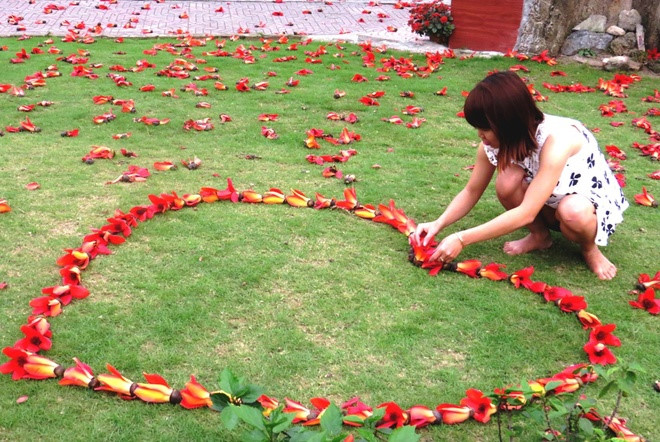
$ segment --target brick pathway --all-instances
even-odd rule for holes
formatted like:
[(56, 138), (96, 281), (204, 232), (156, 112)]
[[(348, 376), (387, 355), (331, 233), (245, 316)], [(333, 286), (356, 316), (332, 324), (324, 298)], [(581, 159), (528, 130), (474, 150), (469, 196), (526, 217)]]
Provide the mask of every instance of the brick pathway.
[[(388, 47), (418, 52), (442, 50), (442, 46), (436, 45), (411, 32), (407, 22), (409, 14), (408, 9), (397, 9), (391, 0), (385, 2), (352, 0), (336, 1), (300, 1), (284, 0), (280, 3), (273, 1), (175, 1), (167, 0), (160, 3), (155, 1), (115, 0), (0, 0), (0, 36), (63, 36), (76, 26), (81, 27), (80, 34), (90, 33), (95, 26), (100, 33), (92, 33), (93, 36), (120, 37), (168, 36), (178, 32), (190, 33), (197, 36), (210, 35), (228, 36), (238, 34), (255, 36), (294, 35), (308, 35), (315, 39), (324, 40), (371, 41), (377, 44), (385, 43)], [(18, 24), (12, 23), (11, 16), (22, 17)]]

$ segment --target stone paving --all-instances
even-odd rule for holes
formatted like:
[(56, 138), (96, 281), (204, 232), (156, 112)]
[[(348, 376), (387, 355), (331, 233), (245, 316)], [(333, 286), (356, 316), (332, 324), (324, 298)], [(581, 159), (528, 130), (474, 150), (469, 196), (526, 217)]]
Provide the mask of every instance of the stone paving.
[(251, 36), (307, 35), (314, 39), (331, 41), (340, 40), (355, 42), (371, 41), (375, 44), (384, 44), (389, 47), (414, 52), (437, 51), (445, 48), (411, 32), (408, 24), (409, 10), (389, 0), (384, 2), (351, 0), (300, 1), (286, 0), (264, 1), (245, 0), (233, 1), (181, 1), (159, 0), (147, 1), (125, 0), (0, 0), (0, 36), (64, 36), (73, 29), (81, 35), (89, 34), (95, 37), (150, 37), (189, 33), (196, 36), (210, 35), (223, 36), (242, 35)]

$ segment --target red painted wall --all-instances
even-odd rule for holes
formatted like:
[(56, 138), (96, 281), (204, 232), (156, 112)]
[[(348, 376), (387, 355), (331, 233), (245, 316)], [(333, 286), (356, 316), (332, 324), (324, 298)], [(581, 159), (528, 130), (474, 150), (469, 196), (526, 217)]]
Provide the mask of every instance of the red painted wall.
[(460, 49), (464, 48), (481, 51), (496, 51), (505, 52), (514, 47), (517, 37), (522, 15), (523, 0), (452, 0), (451, 6), (456, 28), (450, 39), (449, 46), (454, 49)]

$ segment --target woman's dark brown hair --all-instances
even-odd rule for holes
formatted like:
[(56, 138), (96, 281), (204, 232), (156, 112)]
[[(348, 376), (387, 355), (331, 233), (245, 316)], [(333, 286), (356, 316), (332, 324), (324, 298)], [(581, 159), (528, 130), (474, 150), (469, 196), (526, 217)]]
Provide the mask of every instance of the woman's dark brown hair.
[(535, 137), (536, 128), (543, 120), (543, 114), (538, 108), (532, 96), (524, 82), (513, 71), (493, 73), (477, 84), (467, 97), (464, 108), (465, 117), (469, 124), (478, 129), (492, 130), (499, 142), (498, 163), (498, 169), (504, 169), (513, 162), (521, 161), (533, 153), (538, 147)]

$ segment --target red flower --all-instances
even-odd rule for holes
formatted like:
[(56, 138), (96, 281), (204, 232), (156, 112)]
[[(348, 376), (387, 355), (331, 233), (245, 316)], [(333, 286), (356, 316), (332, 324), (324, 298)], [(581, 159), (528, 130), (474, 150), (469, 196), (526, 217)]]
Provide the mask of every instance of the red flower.
[(50, 330), (50, 325), (46, 319), (41, 317), (36, 317), (27, 324), (21, 326), (20, 330), (26, 336), (14, 343), (14, 347), (20, 349), (35, 353), (41, 350), (47, 351), (51, 348), (52, 344), (51, 340), (52, 334)]
[(654, 315), (658, 315), (660, 312), (660, 298), (655, 298), (655, 292), (653, 288), (649, 287), (643, 292), (639, 293), (638, 297), (636, 301), (629, 301), (629, 303), (632, 307), (645, 310)]
[(595, 342), (602, 343), (609, 346), (613, 346), (617, 347), (621, 345), (620, 339), (611, 333), (616, 329), (616, 324), (606, 324), (597, 326), (591, 329), (590, 336), (589, 340)]
[(582, 349), (588, 354), (590, 362), (593, 364), (607, 365), (616, 363), (616, 358), (614, 355), (605, 344), (589, 340)]
[(474, 389), (468, 389), (466, 392), (467, 397), (460, 400), (460, 405), (469, 407), (472, 411), (472, 417), (476, 420), (482, 423), (487, 423), (489, 420), (491, 415), (497, 411), (496, 406), (491, 402), (490, 398), (486, 397), (480, 390)]
[(402, 409), (394, 402), (386, 402), (388, 403), (383, 403), (377, 406), (377, 408), (385, 408), (385, 413), (382, 419), (378, 424), (377, 429), (385, 428), (398, 428), (404, 425), (408, 419), (407, 413)]
[(567, 312), (576, 312), (585, 309), (587, 306), (583, 296), (567, 296), (566, 297), (560, 298), (557, 302), (557, 304), (562, 311)]

